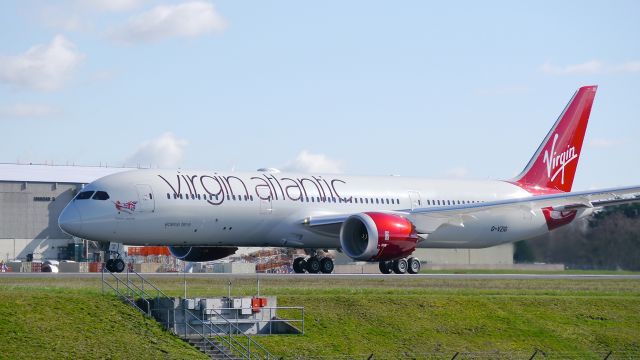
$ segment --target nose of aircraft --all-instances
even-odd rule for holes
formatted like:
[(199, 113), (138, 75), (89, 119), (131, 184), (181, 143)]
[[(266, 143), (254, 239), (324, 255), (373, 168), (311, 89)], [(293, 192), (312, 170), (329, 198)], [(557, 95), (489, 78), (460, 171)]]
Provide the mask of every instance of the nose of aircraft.
[(59, 227), (66, 233), (75, 236), (80, 236), (82, 229), (83, 222), (80, 213), (77, 208), (75, 204), (72, 202), (65, 207), (59, 217), (58, 222)]

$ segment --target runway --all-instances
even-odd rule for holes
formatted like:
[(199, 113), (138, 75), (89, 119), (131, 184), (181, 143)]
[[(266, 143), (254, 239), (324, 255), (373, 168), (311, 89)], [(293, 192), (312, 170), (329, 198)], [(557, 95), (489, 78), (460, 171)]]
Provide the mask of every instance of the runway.
[[(186, 278), (204, 278), (209, 277), (214, 278), (253, 279), (257, 278), (274, 279), (306, 278), (315, 280), (320, 279), (373, 279), (377, 280), (386, 279), (401, 279), (405, 280), (416, 279), (440, 279), (459, 280), (480, 279), (525, 280), (535, 280), (539, 279), (552, 280), (602, 280), (606, 279), (617, 280), (640, 280), (640, 274), (525, 274), (422, 274), (406, 275), (388, 274), (269, 274), (265, 273), (243, 274), (213, 273), (187, 273)], [(0, 280), (10, 278), (18, 279), (23, 278), (100, 278), (102, 273), (0, 273)], [(184, 277), (184, 273), (145, 273), (140, 275), (147, 277)], [(120, 276), (126, 276), (126, 273), (121, 273)]]

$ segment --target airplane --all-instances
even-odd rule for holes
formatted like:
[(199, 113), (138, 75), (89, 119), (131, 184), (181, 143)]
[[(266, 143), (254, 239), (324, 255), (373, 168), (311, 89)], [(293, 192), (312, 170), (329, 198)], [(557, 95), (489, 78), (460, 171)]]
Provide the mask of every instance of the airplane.
[(635, 186), (583, 191), (571, 191), (597, 86), (584, 86), (577, 90), (522, 172), (511, 180), (437, 180), (415, 177), (285, 173), (269, 168), (251, 172), (240, 172), (144, 169), (127, 171), (106, 176), (86, 185), (65, 208), (59, 218), (59, 227), (69, 235), (114, 245), (105, 267), (112, 272), (120, 272), (126, 267), (118, 250), (123, 245), (166, 245), (177, 259), (200, 262), (216, 260), (234, 254), (239, 247), (281, 247), (305, 249), (309, 256), (294, 259), (292, 266), (295, 273), (332, 273), (335, 262), (329, 257), (319, 255), (321, 250), (337, 249), (356, 261), (378, 262), (381, 273), (414, 274), (420, 271), (421, 261), (411, 255), (416, 248), (482, 248), (538, 237), (588, 215), (594, 208), (640, 201), (640, 186)]

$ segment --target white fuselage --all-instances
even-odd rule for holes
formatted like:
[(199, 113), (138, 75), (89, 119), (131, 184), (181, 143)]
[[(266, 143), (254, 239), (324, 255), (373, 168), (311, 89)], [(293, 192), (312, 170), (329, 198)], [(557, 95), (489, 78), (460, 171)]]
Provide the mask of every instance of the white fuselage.
[[(416, 177), (323, 175), (259, 172), (233, 172), (146, 170), (134, 170), (104, 177), (86, 186), (82, 191), (104, 191), (109, 195), (107, 200), (74, 199), (61, 216), (61, 221), (74, 217), (80, 220), (65, 222), (76, 236), (99, 241), (119, 242), (128, 245), (239, 246), (278, 246), (333, 249), (341, 247), (337, 232), (319, 231), (303, 224), (308, 218), (376, 211), (389, 212), (527, 197), (532, 195), (519, 186), (503, 181), (430, 180)], [(442, 226), (423, 236), (417, 247), (464, 248), (479, 248), (536, 237), (549, 231), (540, 209), (514, 208), (482, 211), (464, 220), (464, 226), (448, 225)]]

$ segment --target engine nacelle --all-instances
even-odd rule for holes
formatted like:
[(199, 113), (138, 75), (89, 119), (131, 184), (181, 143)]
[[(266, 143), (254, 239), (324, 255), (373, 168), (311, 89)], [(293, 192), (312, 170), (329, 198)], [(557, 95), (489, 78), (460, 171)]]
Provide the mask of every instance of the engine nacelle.
[(198, 262), (203, 262), (217, 260), (234, 254), (239, 249), (236, 247), (199, 247), (177, 246), (169, 246), (169, 250), (173, 256), (183, 261)]
[(373, 212), (354, 214), (342, 224), (340, 232), (340, 241), (343, 252), (348, 256), (358, 261), (385, 261), (398, 259), (408, 256), (415, 250), (418, 238), (414, 225), (404, 217), (392, 214)]

